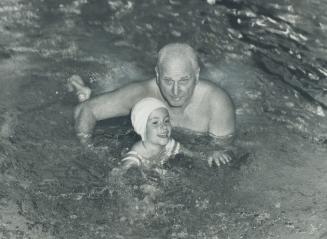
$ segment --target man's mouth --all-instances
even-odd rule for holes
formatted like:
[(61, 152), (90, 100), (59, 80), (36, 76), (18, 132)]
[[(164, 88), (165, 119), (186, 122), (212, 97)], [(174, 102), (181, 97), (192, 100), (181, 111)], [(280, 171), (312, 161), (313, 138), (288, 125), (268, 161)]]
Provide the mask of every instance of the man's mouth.
[(179, 101), (184, 97), (170, 97), (174, 100), (172, 101)]

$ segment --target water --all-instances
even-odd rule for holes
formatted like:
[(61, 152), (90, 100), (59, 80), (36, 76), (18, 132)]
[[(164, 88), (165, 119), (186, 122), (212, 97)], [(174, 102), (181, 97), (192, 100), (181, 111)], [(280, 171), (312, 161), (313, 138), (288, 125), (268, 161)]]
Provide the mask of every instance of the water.
[[(0, 2), (0, 70), (0, 113), (0, 167), (1, 173), (0, 196), (0, 238), (326, 238), (326, 218), (325, 214), (327, 190), (326, 177), (326, 108), (327, 104), (326, 67), (326, 17), (327, 1), (272, 1), (268, 3), (253, 0), (219, 1), (212, 7), (203, 1), (97, 1), (93, 0), (63, 1), (26, 1), (6, 0)], [(237, 144), (241, 159), (226, 167), (210, 169), (204, 162), (187, 159), (172, 162), (168, 176), (160, 182), (160, 196), (153, 204), (144, 206), (143, 197), (140, 187), (144, 182), (136, 174), (124, 184), (108, 172), (119, 163), (121, 151), (138, 140), (127, 118), (105, 121), (97, 126), (94, 140), (98, 147), (97, 151), (88, 151), (80, 147), (74, 135), (72, 113), (77, 100), (65, 89), (65, 81), (71, 74), (80, 74), (95, 95), (112, 90), (129, 82), (153, 77), (156, 53), (160, 47), (171, 41), (186, 41), (198, 50), (202, 66), (201, 77), (217, 82), (231, 94), (237, 109)], [(204, 149), (208, 143), (206, 139), (175, 132), (175, 137), (191, 148)]]

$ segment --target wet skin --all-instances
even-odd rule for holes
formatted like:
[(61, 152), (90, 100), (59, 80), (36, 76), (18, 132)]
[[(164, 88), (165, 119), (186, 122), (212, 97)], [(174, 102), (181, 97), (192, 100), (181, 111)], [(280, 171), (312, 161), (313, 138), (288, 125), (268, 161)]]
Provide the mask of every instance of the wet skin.
[(75, 114), (76, 130), (78, 134), (91, 135), (94, 127), (97, 121), (109, 118), (128, 115), (131, 109), (136, 102), (146, 97), (153, 97), (166, 102), (168, 107), (172, 126), (186, 129), (200, 133), (209, 134), (215, 137), (225, 137), (233, 134), (235, 129), (235, 114), (233, 105), (228, 95), (213, 83), (206, 81), (199, 81), (195, 70), (192, 72), (189, 65), (181, 64), (185, 69), (185, 73), (176, 70), (177, 67), (171, 68), (167, 67), (167, 74), (165, 68), (157, 70), (157, 79), (153, 80), (131, 83), (114, 91), (95, 97), (83, 102), (76, 107)]
[[(232, 140), (235, 129), (235, 112), (233, 104), (227, 93), (212, 82), (199, 80), (199, 75), (200, 69), (184, 54), (176, 54), (170, 51), (156, 68), (156, 78), (151, 80), (131, 83), (116, 90), (93, 98), (83, 102), (76, 107), (75, 112), (75, 128), (78, 136), (82, 144), (90, 145), (91, 141), (91, 136), (94, 128), (97, 121), (114, 117), (128, 115), (135, 103), (146, 97), (154, 97), (166, 103), (169, 113), (172, 127), (185, 129), (195, 132), (193, 133), (209, 134), (218, 144), (225, 145), (229, 144)], [(222, 158), (222, 162), (226, 161), (224, 156), (216, 154), (218, 158)]]

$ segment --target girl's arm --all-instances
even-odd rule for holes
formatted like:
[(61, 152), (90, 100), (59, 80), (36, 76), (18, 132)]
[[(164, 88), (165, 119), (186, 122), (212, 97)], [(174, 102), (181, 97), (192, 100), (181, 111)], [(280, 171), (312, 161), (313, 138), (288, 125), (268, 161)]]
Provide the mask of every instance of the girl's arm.
[(122, 159), (122, 165), (118, 168), (114, 168), (112, 171), (112, 172), (114, 175), (118, 175), (122, 176), (131, 168), (135, 167), (139, 167), (140, 165), (140, 163), (138, 159), (133, 157), (128, 156)]

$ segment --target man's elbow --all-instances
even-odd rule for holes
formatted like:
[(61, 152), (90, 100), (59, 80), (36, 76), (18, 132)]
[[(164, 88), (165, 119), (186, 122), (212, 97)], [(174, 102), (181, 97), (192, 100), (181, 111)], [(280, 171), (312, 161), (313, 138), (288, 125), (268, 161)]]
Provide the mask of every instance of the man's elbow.
[(89, 116), (86, 118), (90, 118), (91, 117), (95, 119), (96, 120), (93, 112), (90, 106), (87, 101), (79, 104), (75, 107), (74, 113), (74, 117), (75, 121), (79, 120), (84, 117), (87, 116)]
[(229, 116), (226, 121), (225, 127), (226, 131), (225, 130), (225, 135), (233, 135), (233, 136), (235, 135), (236, 125), (236, 120), (235, 113), (236, 112), (232, 111)]
[(225, 135), (233, 135), (235, 134), (236, 124), (236, 116), (235, 107), (233, 103), (229, 97), (225, 105), (224, 106), (224, 111), (219, 113), (221, 114), (220, 115), (224, 116), (222, 120), (222, 124), (224, 129)]
[(233, 110), (233, 108), (231, 108), (231, 109), (222, 113), (216, 115), (216, 117), (212, 115), (212, 119), (209, 130), (209, 134), (219, 142), (223, 144), (229, 144), (233, 143), (235, 136), (236, 129), (235, 114)]

